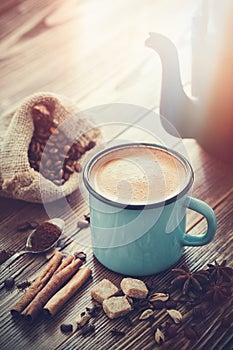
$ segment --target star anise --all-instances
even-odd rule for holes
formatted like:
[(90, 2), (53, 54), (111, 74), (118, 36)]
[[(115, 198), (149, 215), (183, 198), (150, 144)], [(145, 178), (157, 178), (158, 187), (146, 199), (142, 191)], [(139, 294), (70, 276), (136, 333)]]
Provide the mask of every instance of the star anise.
[(210, 274), (210, 278), (215, 281), (222, 279), (224, 281), (230, 282), (232, 280), (233, 274), (233, 269), (230, 267), (226, 266), (226, 260), (223, 260), (221, 264), (216, 261), (215, 260), (214, 264), (208, 264), (206, 265), (210, 268), (207, 270)]
[(212, 284), (208, 287), (206, 292), (205, 295), (205, 299), (210, 302), (213, 302), (214, 304), (218, 304), (222, 302), (227, 299), (229, 299), (232, 295), (232, 283), (228, 282), (224, 282), (223, 280), (220, 280)]
[(198, 270), (194, 272), (191, 272), (188, 266), (185, 264), (182, 268), (178, 268), (172, 269), (172, 272), (177, 276), (171, 281), (171, 285), (175, 287), (180, 287), (182, 290), (182, 294), (185, 295), (189, 292), (192, 291), (196, 291), (200, 292), (204, 290), (205, 285), (209, 282), (209, 273), (205, 270)]

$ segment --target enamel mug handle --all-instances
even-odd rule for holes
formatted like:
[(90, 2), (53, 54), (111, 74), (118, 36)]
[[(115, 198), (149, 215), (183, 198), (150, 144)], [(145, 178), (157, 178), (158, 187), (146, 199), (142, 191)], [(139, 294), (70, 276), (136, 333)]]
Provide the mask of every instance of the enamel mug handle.
[(182, 244), (185, 246), (200, 246), (208, 244), (213, 239), (216, 232), (217, 226), (217, 222), (215, 214), (213, 210), (209, 205), (202, 201), (198, 199), (192, 197), (188, 197), (189, 202), (188, 207), (188, 208), (197, 212), (203, 215), (207, 221), (207, 230), (205, 233), (201, 235), (197, 235), (185, 234), (184, 235), (182, 239)]

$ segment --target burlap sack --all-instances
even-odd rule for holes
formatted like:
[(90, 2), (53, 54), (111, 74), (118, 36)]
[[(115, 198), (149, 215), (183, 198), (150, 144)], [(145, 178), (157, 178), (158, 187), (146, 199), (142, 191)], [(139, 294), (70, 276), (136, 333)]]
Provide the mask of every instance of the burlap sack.
[[(78, 113), (78, 109), (74, 102), (63, 96), (59, 96), (51, 93), (38, 93), (29, 97), (23, 102), (15, 112), (2, 142), (0, 152), (0, 184), (1, 188), (0, 195), (32, 202), (50, 202), (58, 199), (70, 194), (78, 188), (79, 183), (78, 178), (81, 174), (75, 173), (70, 176), (69, 180), (60, 186), (55, 185), (53, 182), (47, 179), (38, 172), (31, 168), (28, 157), (28, 149), (34, 130), (34, 125), (31, 112), (33, 107), (37, 104), (44, 104), (52, 107), (53, 113), (53, 118), (59, 125), (68, 118)], [(92, 122), (86, 118), (77, 118), (71, 127), (76, 129), (80, 135), (84, 134), (78, 139), (84, 148), (92, 140), (96, 142), (100, 139), (100, 132), (98, 128), (95, 128)]]

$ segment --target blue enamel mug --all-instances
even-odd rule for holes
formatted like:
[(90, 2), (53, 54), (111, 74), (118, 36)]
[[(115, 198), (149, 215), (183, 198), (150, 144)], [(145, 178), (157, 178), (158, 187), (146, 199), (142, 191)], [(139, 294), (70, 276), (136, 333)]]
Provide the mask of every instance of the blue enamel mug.
[[(182, 155), (175, 151), (159, 145), (147, 143), (128, 143), (111, 147), (96, 154), (89, 160), (84, 169), (84, 183), (89, 193), (89, 200), (91, 223), (91, 234), (93, 253), (100, 263), (112, 271), (131, 276), (139, 276), (155, 274), (167, 269), (176, 263), (181, 257), (185, 246), (202, 246), (208, 244), (214, 237), (217, 226), (215, 213), (209, 205), (198, 199), (191, 197), (188, 193), (193, 183), (194, 176), (191, 165)], [(186, 234), (186, 215), (187, 207), (203, 215), (207, 222), (207, 231), (201, 235)]]

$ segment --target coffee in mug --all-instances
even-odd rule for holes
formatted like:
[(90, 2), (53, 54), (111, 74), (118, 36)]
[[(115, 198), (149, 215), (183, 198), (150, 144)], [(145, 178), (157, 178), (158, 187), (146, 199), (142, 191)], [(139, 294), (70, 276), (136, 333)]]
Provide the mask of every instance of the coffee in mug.
[(125, 204), (139, 205), (160, 202), (170, 198), (176, 195), (188, 184), (189, 176), (186, 168), (180, 159), (175, 156), (164, 149), (141, 145), (138, 145), (137, 148), (129, 146), (124, 148), (116, 149), (106, 153), (94, 163), (91, 169), (89, 177), (91, 184), (100, 195), (112, 201), (118, 201)]
[[(217, 228), (215, 213), (205, 202), (187, 195), (193, 183), (194, 174), (191, 165), (182, 155), (175, 151), (156, 144), (143, 143), (129, 143), (108, 148), (93, 156), (86, 165), (84, 169), (84, 183), (89, 193), (89, 199), (91, 222), (91, 232), (93, 252), (97, 259), (106, 267), (116, 272), (127, 275), (136, 276), (155, 274), (172, 266), (181, 258), (185, 246), (199, 246), (207, 244), (213, 239)], [(207, 221), (207, 229), (205, 233), (197, 236), (186, 233), (186, 213), (187, 207), (203, 215)]]

